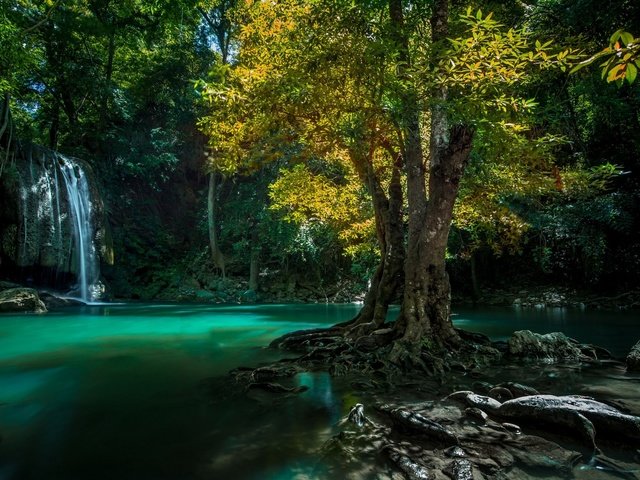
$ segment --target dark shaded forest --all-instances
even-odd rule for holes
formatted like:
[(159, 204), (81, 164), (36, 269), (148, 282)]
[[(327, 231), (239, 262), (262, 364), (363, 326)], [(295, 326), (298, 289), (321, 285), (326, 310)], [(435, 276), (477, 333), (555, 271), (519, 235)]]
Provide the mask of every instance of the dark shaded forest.
[[(19, 222), (14, 202), (7, 200), (16, 190), (16, 160), (31, 142), (84, 160), (94, 172), (104, 205), (105, 241), (110, 252), (102, 257), (101, 273), (111, 298), (223, 301), (348, 301), (362, 297), (385, 256), (400, 264), (404, 253), (383, 250), (376, 198), (396, 210), (401, 244), (412, 235), (405, 174), (392, 166), (408, 146), (393, 139), (394, 131), (419, 128), (423, 151), (429, 150), (429, 122), (438, 122), (431, 100), (447, 88), (448, 116), (474, 131), (468, 162), (460, 184), (445, 254), (454, 298), (511, 302), (519, 291), (551, 287), (610, 297), (637, 289), (640, 269), (638, 237), (638, 164), (640, 156), (639, 83), (603, 81), (599, 61), (570, 75), (572, 66), (607, 47), (614, 31), (640, 32), (640, 8), (634, 1), (618, 2), (611, 9), (601, 2), (451, 2), (447, 31), (439, 37), (430, 27), (431, 5), (405, 5), (403, 31), (391, 31), (394, 18), (382, 19), (386, 3), (318, 5), (307, 11), (303, 1), (269, 10), (230, 0), (218, 2), (75, 1), (35, 2), (3, 2), (0, 20), (2, 113), (2, 205), (0, 212), (3, 277), (25, 282), (25, 266), (16, 260), (12, 225)], [(463, 39), (484, 34), (487, 48), (502, 49), (512, 63), (485, 66), (504, 76), (502, 84), (473, 82), (473, 53), (446, 39)], [(535, 60), (526, 65), (493, 34), (510, 32), (519, 52), (534, 51)], [(288, 83), (274, 84), (269, 67), (290, 68)], [(450, 79), (440, 83), (433, 71), (455, 58), (458, 69), (442, 70)], [(365, 122), (375, 122), (376, 148), (357, 145), (371, 140)], [(368, 165), (375, 170), (377, 186), (366, 181)], [(286, 30), (287, 20), (299, 26), (300, 37)], [(399, 301), (402, 289), (393, 287), (388, 301)], [(402, 191), (393, 207), (393, 184)], [(248, 84), (253, 71), (263, 84)], [(315, 23), (298, 21), (303, 12)]]

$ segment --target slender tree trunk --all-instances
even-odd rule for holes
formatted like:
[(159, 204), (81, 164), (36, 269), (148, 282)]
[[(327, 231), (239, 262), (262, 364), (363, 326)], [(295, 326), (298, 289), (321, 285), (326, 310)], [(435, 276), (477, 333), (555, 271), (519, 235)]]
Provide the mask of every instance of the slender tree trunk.
[(253, 221), (252, 224), (250, 248), (251, 251), (250, 256), (249, 288), (255, 292), (257, 292), (258, 287), (259, 273), (259, 240), (258, 235), (257, 222)]
[(252, 250), (251, 254), (250, 263), (249, 288), (249, 289), (257, 292), (258, 287), (259, 269), (259, 255), (256, 250)]
[(10, 95), (8, 92), (4, 92), (3, 99), (2, 108), (0, 108), (0, 140), (2, 139), (3, 135), (9, 124)]
[(389, 197), (386, 196), (370, 163), (367, 168), (368, 189), (371, 193), (374, 207), (378, 240), (381, 252), (380, 263), (373, 277), (362, 309), (355, 320), (351, 335), (356, 336), (368, 333), (380, 327), (386, 320), (388, 309), (401, 288), (403, 280), (403, 267), (405, 254), (402, 215), (402, 208), (403, 198), (400, 171), (396, 166), (393, 171), (389, 186)]
[[(424, 275), (419, 259), (424, 256), (421, 234), (424, 227), (426, 212), (426, 171), (420, 131), (420, 114), (417, 96), (409, 88), (402, 96), (402, 109), (404, 113), (401, 126), (404, 134), (404, 155), (407, 180), (408, 224), (406, 258), (404, 268), (405, 277), (403, 302), (400, 315), (396, 322), (395, 327), (399, 336), (405, 336), (405, 332), (413, 327), (413, 323), (424, 321), (419, 305), (426, 299), (426, 287)], [(399, 77), (407, 78), (407, 70), (410, 66), (409, 43), (405, 30), (402, 0), (389, 0), (390, 17), (393, 27), (393, 34), (399, 49)]]
[(207, 204), (208, 210), (208, 229), (210, 248), (213, 262), (216, 267), (220, 269), (223, 277), (226, 278), (225, 259), (219, 247), (217, 235), (216, 208), (217, 186), (215, 172), (209, 173), (208, 196), (208, 200)]
[(473, 299), (474, 303), (478, 301), (481, 296), (481, 291), (478, 278), (477, 271), (477, 255), (476, 251), (472, 251), (470, 258), (470, 265), (471, 275), (472, 291)]

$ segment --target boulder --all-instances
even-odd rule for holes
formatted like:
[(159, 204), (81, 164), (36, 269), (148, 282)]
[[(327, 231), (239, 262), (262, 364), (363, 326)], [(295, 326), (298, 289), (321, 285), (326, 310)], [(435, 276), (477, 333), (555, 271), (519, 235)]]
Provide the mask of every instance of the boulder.
[(595, 447), (595, 434), (616, 438), (624, 438), (636, 442), (640, 440), (640, 417), (624, 414), (615, 408), (587, 397), (572, 396), (533, 395), (518, 398), (504, 402), (497, 411), (497, 415), (510, 420), (523, 421), (534, 424), (539, 427), (550, 427), (572, 434), (590, 446)]
[(579, 360), (583, 357), (579, 344), (560, 332), (555, 332), (542, 335), (526, 330), (521, 330), (513, 333), (512, 337), (508, 340), (508, 352), (511, 356), (521, 358), (547, 361), (568, 360)]
[(46, 306), (40, 299), (36, 290), (28, 288), (14, 288), (0, 292), (0, 312), (26, 312), (43, 313), (47, 312)]
[(640, 341), (638, 341), (631, 350), (626, 359), (627, 371), (640, 371)]

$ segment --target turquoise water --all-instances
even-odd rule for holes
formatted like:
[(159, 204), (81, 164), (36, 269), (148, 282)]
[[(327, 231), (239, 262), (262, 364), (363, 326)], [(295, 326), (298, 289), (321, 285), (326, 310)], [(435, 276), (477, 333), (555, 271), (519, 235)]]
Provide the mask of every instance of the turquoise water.
[[(323, 468), (317, 454), (321, 444), (335, 432), (335, 424), (356, 401), (363, 401), (344, 382), (333, 380), (326, 374), (304, 374), (295, 379), (311, 389), (296, 397), (277, 398), (253, 392), (245, 395), (227, 374), (231, 368), (274, 360), (282, 354), (263, 348), (270, 340), (291, 330), (326, 326), (349, 319), (359, 311), (357, 305), (293, 305), (237, 306), (162, 305), (141, 304), (86, 307), (61, 310), (44, 315), (0, 315), (0, 480), (33, 479), (106, 479), (133, 480), (245, 478), (268, 479), (311, 478)], [(508, 309), (489, 310), (460, 310), (455, 318), (456, 325), (501, 339), (516, 329), (529, 328), (540, 332), (562, 330), (582, 341), (593, 341), (622, 356), (640, 336), (640, 326), (634, 313), (599, 314), (552, 311), (531, 311), (524, 313)]]

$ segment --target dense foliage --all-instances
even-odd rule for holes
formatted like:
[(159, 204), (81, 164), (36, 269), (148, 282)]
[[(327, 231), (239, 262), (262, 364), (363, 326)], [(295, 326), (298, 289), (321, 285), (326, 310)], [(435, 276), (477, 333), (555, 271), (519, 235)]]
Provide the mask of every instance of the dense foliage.
[[(449, 31), (445, 38), (433, 38), (431, 18), (436, 2), (400, 2), (404, 21), (400, 27), (388, 9), (395, 2), (181, 0), (177, 1), (120, 0), (2, 1), (0, 15), (0, 161), (0, 180), (11, 174), (11, 153), (17, 141), (33, 141), (89, 160), (101, 181), (116, 252), (116, 264), (103, 270), (114, 293), (120, 296), (187, 298), (210, 291), (258, 289), (266, 294), (274, 284), (285, 289), (312, 284), (335, 294), (337, 283), (352, 282), (352, 290), (363, 290), (381, 261), (402, 261), (402, 252), (393, 249), (382, 223), (395, 214), (406, 242), (410, 199), (404, 165), (410, 133), (416, 128), (426, 158), (437, 138), (429, 133), (443, 113), (449, 125), (462, 124), (473, 130), (473, 147), (456, 202), (447, 256), (455, 288), (476, 295), (502, 281), (490, 273), (495, 269), (524, 271), (520, 283), (566, 283), (583, 288), (630, 288), (640, 281), (639, 228), (640, 84), (637, 80), (640, 7), (630, 0), (604, 12), (598, 2), (540, 1), (456, 3), (449, 13)], [(212, 227), (230, 280), (220, 278), (220, 266), (208, 249)], [(217, 180), (213, 215), (207, 216), (208, 174)]]

